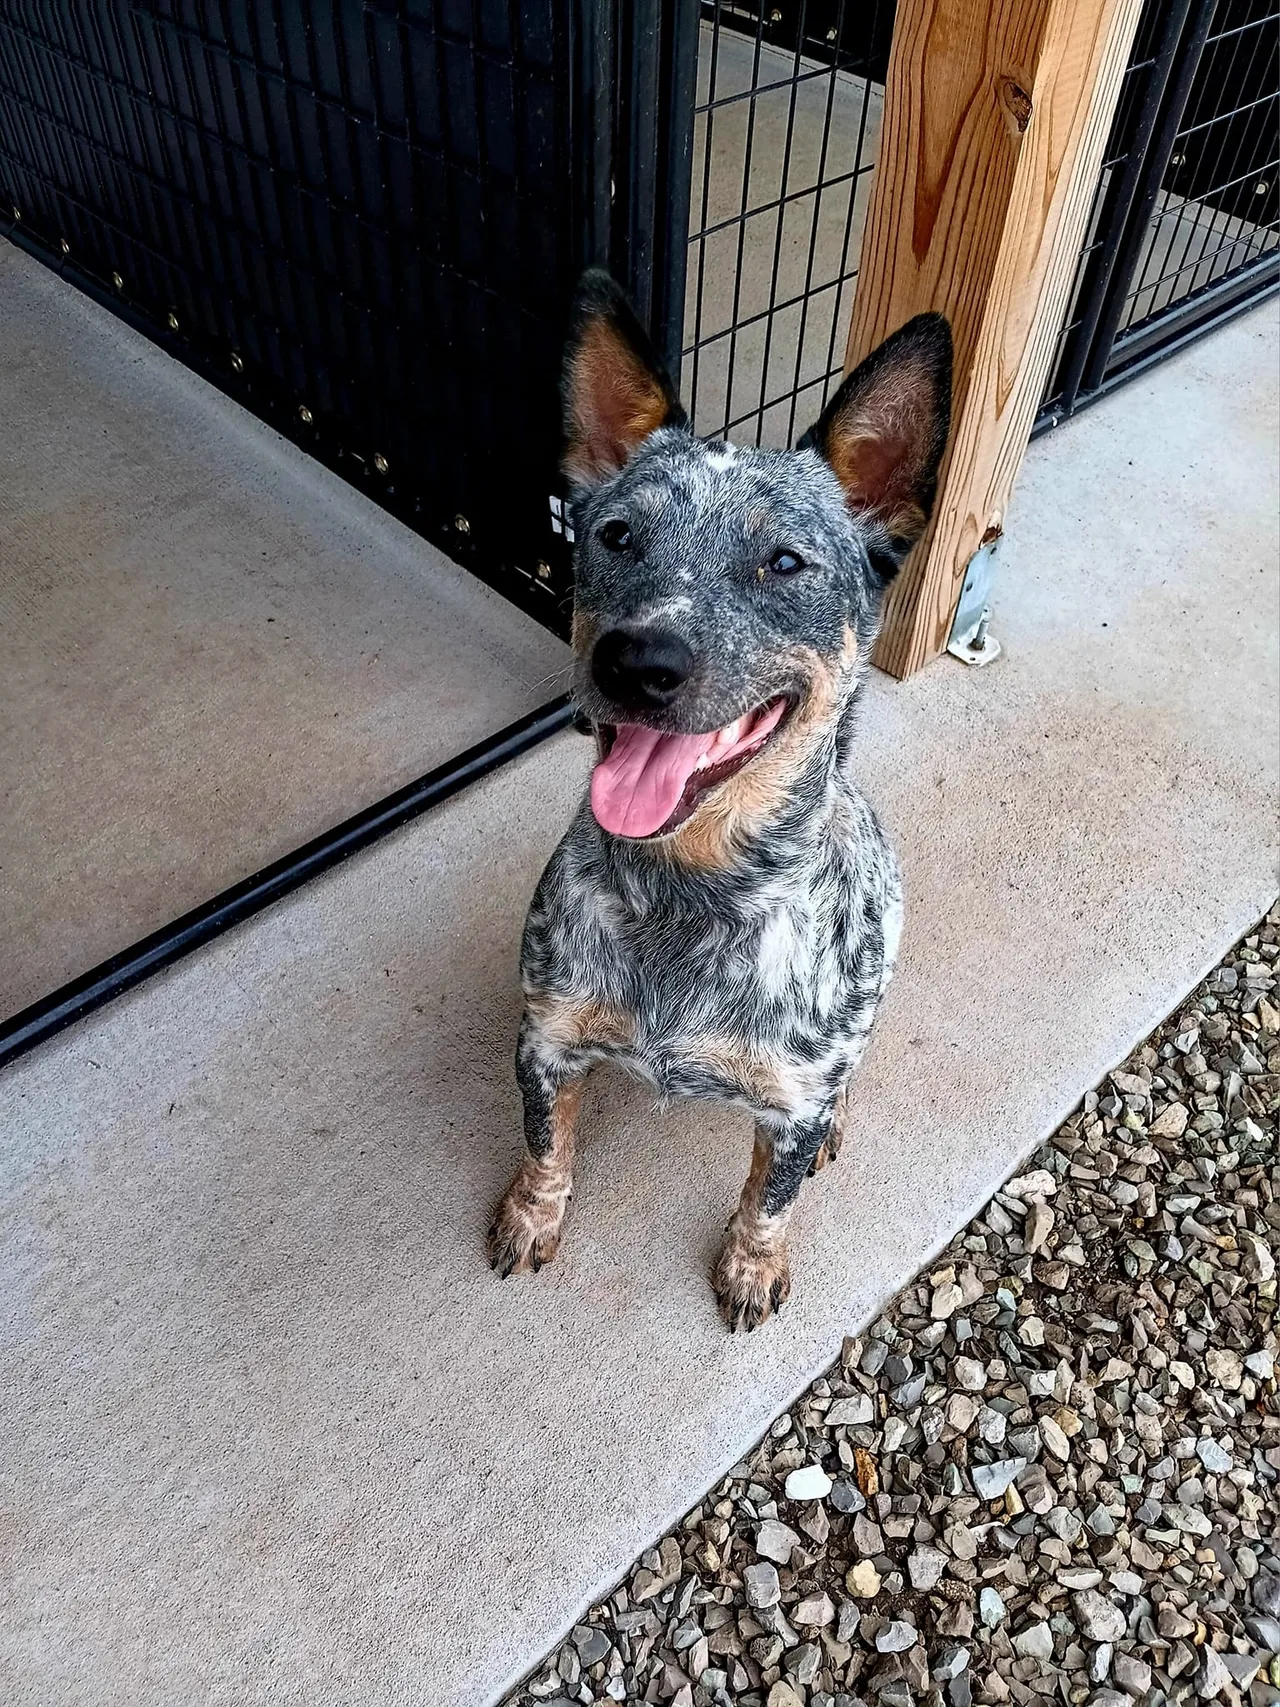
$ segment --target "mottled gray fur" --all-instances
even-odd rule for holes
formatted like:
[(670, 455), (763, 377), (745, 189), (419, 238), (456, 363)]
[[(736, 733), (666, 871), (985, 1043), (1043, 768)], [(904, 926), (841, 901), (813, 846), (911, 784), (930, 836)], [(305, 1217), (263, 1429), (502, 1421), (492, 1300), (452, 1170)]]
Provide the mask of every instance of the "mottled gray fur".
[[(784, 695), (792, 709), (777, 738), (742, 771), (708, 792), (676, 832), (635, 841), (605, 832), (585, 799), (539, 882), (526, 922), (521, 965), (528, 1005), (517, 1056), (533, 1170), (555, 1141), (550, 1114), (561, 1091), (603, 1060), (616, 1061), (669, 1095), (719, 1099), (747, 1109), (757, 1121), (757, 1164), (736, 1219), (737, 1258), (723, 1257), (715, 1282), (727, 1319), (750, 1327), (779, 1305), (789, 1285), (781, 1229), (806, 1173), (838, 1150), (845, 1087), (862, 1054), (896, 957), (902, 913), (898, 866), (878, 820), (852, 778), (856, 700), (876, 634), (884, 585), (903, 554), (901, 484), (879, 505), (851, 505), (831, 435), (866, 428), (865, 415), (840, 417), (842, 392), (799, 452), (739, 448), (693, 438), (644, 341), (608, 284), (588, 279), (568, 367), (569, 473), (576, 478), (576, 700), (605, 743), (622, 715), (593, 674), (593, 645), (609, 631), (675, 634), (690, 653), (690, 672), (668, 704), (624, 716), (672, 733), (716, 729)], [(664, 399), (656, 428), (621, 453), (574, 460), (574, 436), (602, 429), (576, 391), (600, 378), (573, 365), (588, 330), (603, 326)], [(927, 515), (945, 430), (948, 343), (943, 323), (931, 321), (906, 338), (899, 370), (871, 373), (880, 415), (919, 437), (919, 410), (896, 395), (927, 369), (945, 417), (909, 473), (919, 516)], [(494, 1263), (506, 1272), (525, 1265), (509, 1225), (495, 1235)], [(719, 812), (713, 837), (698, 821)]]

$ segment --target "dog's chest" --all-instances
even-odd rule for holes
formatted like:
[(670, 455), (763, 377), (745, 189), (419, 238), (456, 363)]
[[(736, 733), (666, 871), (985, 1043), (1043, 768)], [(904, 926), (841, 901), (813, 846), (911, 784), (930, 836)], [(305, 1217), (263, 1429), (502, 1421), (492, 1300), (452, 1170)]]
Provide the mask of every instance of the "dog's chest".
[(869, 1021), (880, 983), (884, 946), (876, 908), (847, 881), (757, 890), (706, 908), (635, 907), (568, 858), (557, 871), (553, 865), (532, 909), (525, 941), (524, 974), (531, 1012), (553, 1045), (622, 1060), (669, 1094), (723, 1098), (758, 1109), (806, 1109), (822, 1103), (841, 1074), (847, 1047)]

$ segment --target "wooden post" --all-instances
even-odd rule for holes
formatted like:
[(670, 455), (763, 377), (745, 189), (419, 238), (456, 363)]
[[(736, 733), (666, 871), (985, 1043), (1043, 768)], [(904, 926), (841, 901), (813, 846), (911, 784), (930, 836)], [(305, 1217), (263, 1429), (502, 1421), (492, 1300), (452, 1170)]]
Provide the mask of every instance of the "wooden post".
[(879, 157), (863, 245), (845, 365), (850, 368), (914, 313), (930, 309), (948, 314), (956, 344), (952, 434), (932, 525), (908, 560), (891, 591), (876, 662), (903, 678), (945, 647), (969, 558), (1002, 523), (1052, 360), (1142, 0), (900, 0), (889, 67)]

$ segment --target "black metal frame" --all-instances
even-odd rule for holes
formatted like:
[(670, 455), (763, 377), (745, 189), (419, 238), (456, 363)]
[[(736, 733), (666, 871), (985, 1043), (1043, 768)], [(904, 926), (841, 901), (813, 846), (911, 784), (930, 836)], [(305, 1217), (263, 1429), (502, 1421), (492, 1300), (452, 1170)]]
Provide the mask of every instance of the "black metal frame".
[[(1280, 289), (1280, 232), (1274, 213), (1280, 158), (1265, 162), (1272, 175), (1257, 238), (1230, 241), (1209, 254), (1213, 222), (1192, 220), (1176, 267), (1148, 278), (1157, 250), (1157, 228), (1175, 198), (1198, 195), (1211, 209), (1238, 187), (1241, 128), (1229, 163), (1223, 159), (1234, 119), (1245, 117), (1244, 134), (1266, 140), (1266, 109), (1280, 102), (1262, 31), (1275, 36), (1279, 20), (1273, 0), (1147, 0), (1111, 132), (1051, 380), (1036, 428), (1037, 434), (1055, 426), (1089, 402)], [(1233, 62), (1243, 47), (1254, 53), (1250, 69), (1263, 94), (1243, 102), (1213, 54), (1221, 47)], [(1201, 161), (1192, 176), (1185, 171), (1185, 138), (1217, 126), (1220, 140), (1215, 156)], [(1198, 228), (1206, 233), (1193, 260), (1188, 258)], [(1228, 262), (1216, 277), (1216, 256), (1224, 251)], [(1167, 300), (1156, 306), (1159, 286), (1167, 286)], [(1195, 275), (1208, 267), (1210, 276), (1197, 287)], [(1152, 299), (1145, 313), (1139, 310), (1144, 293)], [(1254, 163), (1243, 176), (1256, 177), (1261, 169)]]
[(124, 950), (0, 1024), (0, 1068), (305, 884), (568, 727), (574, 718), (569, 696), (562, 695), (346, 820)]

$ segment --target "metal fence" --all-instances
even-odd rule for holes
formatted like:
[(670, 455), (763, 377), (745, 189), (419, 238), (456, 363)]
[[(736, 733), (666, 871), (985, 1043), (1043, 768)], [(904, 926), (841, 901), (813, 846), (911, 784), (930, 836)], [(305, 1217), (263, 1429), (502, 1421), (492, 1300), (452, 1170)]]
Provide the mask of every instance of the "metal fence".
[(692, 193), (682, 359), (684, 392), (699, 431), (776, 445), (788, 444), (816, 417), (840, 371), (880, 126), (884, 74), (893, 19), (893, 0), (792, 0), (788, 5), (711, 0), (701, 9), (692, 154)]
[(570, 33), (557, 0), (193, 0), (0, 0), (0, 227), (39, 254), (547, 621), (568, 589), (567, 550), (550, 525), (558, 440), (556, 386), (564, 304), (578, 268)]
[(1266, 0), (1147, 0), (1109, 138), (1040, 425), (1051, 426), (1089, 401), (1280, 286), (1280, 8)]
[[(0, 225), (547, 622), (564, 629), (570, 592), (568, 537), (558, 481), (557, 371), (567, 297), (584, 261), (607, 262), (627, 284), (681, 380), (698, 430), (769, 444), (790, 444), (819, 412), (840, 375), (878, 142), (894, 0), (257, 0), (0, 0)], [(1148, 0), (1107, 150), (1041, 424), (1052, 422), (1280, 280), (1276, 106), (1277, 0)]]

